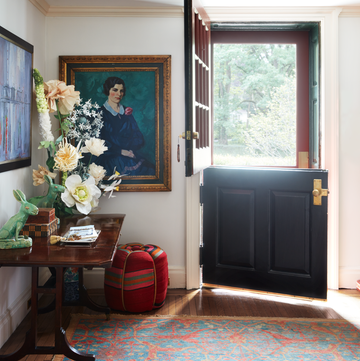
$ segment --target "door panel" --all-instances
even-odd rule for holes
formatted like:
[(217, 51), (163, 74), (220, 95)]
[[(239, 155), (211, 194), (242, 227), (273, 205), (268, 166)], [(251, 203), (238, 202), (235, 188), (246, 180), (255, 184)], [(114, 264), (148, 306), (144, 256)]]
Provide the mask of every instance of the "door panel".
[[(309, 208), (310, 200), (310, 195), (306, 194), (290, 192), (275, 192), (271, 192), (270, 203), (271, 213), (270, 228), (270, 272), (277, 272), (283, 274), (309, 275), (309, 263), (310, 255), (309, 242), (310, 228), (309, 230), (310, 218)], [(284, 213), (289, 221), (284, 223)], [(288, 240), (291, 239), (291, 244)]]
[(270, 169), (218, 168), (211, 167), (204, 170), (203, 195), (203, 283), (244, 288), (269, 292), (282, 293), (306, 297), (326, 299), (327, 285), (327, 197), (322, 197), (322, 206), (314, 206), (312, 193), (313, 187), (313, 179), (322, 179), (322, 188), (327, 188), (327, 171), (311, 169)]
[[(255, 241), (254, 237), (255, 223), (254, 204), (255, 198), (255, 194), (253, 190), (233, 189), (218, 187), (219, 211), (219, 239), (222, 242), (217, 245), (219, 253), (219, 265), (226, 266), (232, 266), (241, 267), (245, 269), (254, 268), (255, 264)], [(234, 240), (233, 234), (236, 235)]]
[(185, 136), (186, 152), (185, 156), (186, 176), (190, 176), (211, 165), (211, 130), (212, 126), (210, 112), (211, 108), (210, 97), (210, 20), (202, 5), (200, 0), (184, 0), (184, 17), (185, 39), (185, 87), (186, 91), (185, 102)]

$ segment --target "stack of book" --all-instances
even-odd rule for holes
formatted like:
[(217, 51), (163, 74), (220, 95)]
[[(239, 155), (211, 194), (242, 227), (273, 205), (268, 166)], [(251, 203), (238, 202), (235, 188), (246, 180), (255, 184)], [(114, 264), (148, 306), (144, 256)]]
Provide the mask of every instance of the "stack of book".
[(46, 237), (54, 233), (57, 229), (57, 219), (55, 216), (55, 208), (39, 208), (38, 214), (33, 216), (29, 216), (20, 234), (25, 235), (37, 237)]

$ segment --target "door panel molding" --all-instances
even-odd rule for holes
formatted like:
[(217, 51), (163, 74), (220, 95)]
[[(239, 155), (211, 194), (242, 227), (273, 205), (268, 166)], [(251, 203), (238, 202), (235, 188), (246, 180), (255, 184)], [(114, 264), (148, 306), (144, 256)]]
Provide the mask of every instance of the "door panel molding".
[[(270, 238), (269, 243), (270, 249), (269, 272), (281, 274), (287, 274), (310, 277), (310, 204), (311, 198), (310, 194), (278, 191), (272, 191), (270, 197), (270, 208), (272, 208), (270, 225), (274, 225), (270, 232)], [(290, 222), (282, 222), (285, 216), (291, 218)], [(289, 235), (291, 232), (291, 245), (289, 245)], [(284, 215), (283, 209), (287, 213)], [(283, 252), (284, 249), (288, 252)]]
[[(219, 267), (228, 268), (234, 268), (252, 270), (255, 268), (255, 194), (254, 190), (250, 190), (226, 188), (219, 187), (217, 190), (217, 199), (216, 216), (217, 222), (216, 226), (217, 230), (217, 262)], [(233, 228), (234, 224), (237, 229), (237, 237), (231, 239), (231, 244), (227, 244), (226, 241), (219, 242), (219, 240), (229, 240), (230, 238), (228, 234), (229, 230)], [(231, 212), (229, 209), (228, 204), (231, 204)], [(246, 214), (246, 217), (242, 217), (242, 214)]]

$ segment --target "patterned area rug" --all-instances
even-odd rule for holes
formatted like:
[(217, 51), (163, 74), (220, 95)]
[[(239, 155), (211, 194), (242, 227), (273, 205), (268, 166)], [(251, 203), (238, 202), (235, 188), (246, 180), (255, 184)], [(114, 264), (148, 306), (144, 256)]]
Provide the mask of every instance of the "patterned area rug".
[[(70, 344), (78, 350), (96, 355), (96, 361), (114, 361), (165, 360), (190, 361), (203, 360), (244, 360), (248, 361), (255, 360), (307, 361), (314, 360), (320, 361), (335, 360), (360, 360), (360, 331), (344, 320), (294, 319), (272, 318), (238, 318), (183, 317), (179, 316), (157, 317), (112, 315), (110, 321), (106, 321), (104, 315), (73, 315), (69, 327), (66, 332)], [(53, 359), (58, 361), (69, 359), (59, 355)]]

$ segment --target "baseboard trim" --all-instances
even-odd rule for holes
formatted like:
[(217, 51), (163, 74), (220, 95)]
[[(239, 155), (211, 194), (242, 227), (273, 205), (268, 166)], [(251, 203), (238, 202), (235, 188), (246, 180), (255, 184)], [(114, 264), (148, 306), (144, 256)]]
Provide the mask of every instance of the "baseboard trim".
[[(102, 289), (104, 285), (104, 273), (106, 271), (102, 268), (95, 268), (91, 270), (84, 270), (84, 284), (87, 289)], [(185, 267), (173, 266), (168, 266), (170, 282), (168, 288), (185, 288)]]
[[(31, 295), (31, 287), (28, 287), (9, 307), (5, 313), (0, 316), (0, 348), (2, 347), (26, 316), (30, 309), (27, 309), (27, 303)], [(49, 277), (50, 273), (47, 268), (41, 268), (39, 276), (39, 284), (43, 285)]]
[(185, 288), (186, 286), (186, 274), (185, 267), (177, 267), (169, 266), (169, 273), (170, 283), (168, 287), (168, 288), (181, 289)]
[(339, 288), (354, 289), (356, 289), (356, 285), (357, 280), (360, 280), (360, 268), (340, 267), (339, 272)]
[(27, 301), (31, 295), (31, 289), (29, 288), (20, 295), (6, 311), (5, 313), (0, 316), (0, 346), (1, 348), (25, 317), (29, 311), (27, 308)]

